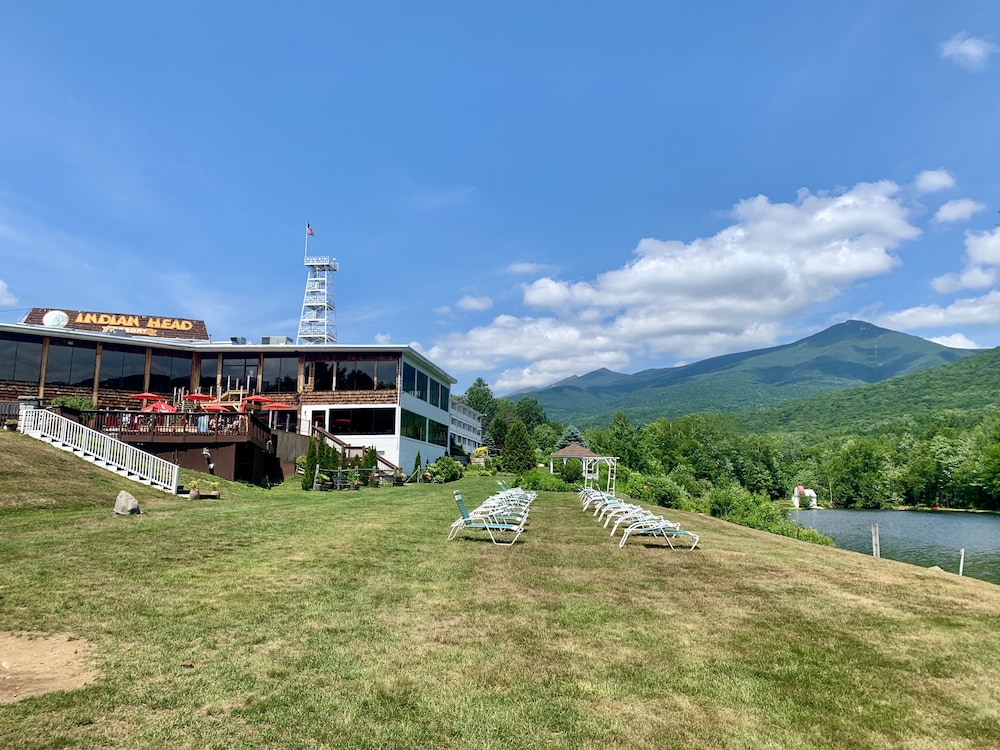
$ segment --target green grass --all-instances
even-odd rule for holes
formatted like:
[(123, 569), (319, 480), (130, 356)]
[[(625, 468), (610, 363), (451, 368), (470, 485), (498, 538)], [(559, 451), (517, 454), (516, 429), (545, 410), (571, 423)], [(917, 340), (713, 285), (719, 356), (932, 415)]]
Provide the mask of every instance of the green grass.
[[(780, 537), (677, 511), (674, 518), (701, 535), (703, 547), (690, 553), (639, 540), (620, 551), (593, 517), (581, 512), (575, 494), (541, 493), (531, 512), (529, 529), (514, 548), (495, 547), (474, 531), (446, 543), (448, 526), (456, 516), (453, 488), (474, 504), (496, 488), (491, 478), (472, 477), (455, 484), (306, 494), (292, 481), (270, 491), (223, 483), (221, 500), (190, 501), (132, 485), (22, 436), (0, 433), (0, 629), (72, 635), (88, 641), (99, 678), (93, 685), (0, 706), (0, 746), (7, 748), (121, 747), (136, 748), (600, 748), (671, 747), (732, 748), (987, 748), (1000, 742), (1000, 587)], [(111, 513), (115, 492), (126, 487), (139, 498), (144, 515), (118, 518)]]

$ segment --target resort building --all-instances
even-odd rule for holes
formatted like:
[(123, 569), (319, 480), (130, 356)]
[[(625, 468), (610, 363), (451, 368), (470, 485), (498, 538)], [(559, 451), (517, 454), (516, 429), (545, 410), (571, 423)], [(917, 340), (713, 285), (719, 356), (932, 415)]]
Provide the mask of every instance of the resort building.
[[(375, 448), (383, 464), (399, 467), (409, 474), (419, 454), (422, 462), (432, 462), (449, 451), (451, 388), (456, 379), (407, 345), (290, 344), (286, 337), (268, 337), (268, 343), (254, 344), (239, 338), (212, 342), (203, 321), (141, 315), (35, 308), (16, 324), (0, 324), (0, 402), (35, 396), (43, 407), (59, 396), (78, 397), (92, 402), (97, 427), (187, 468), (204, 469), (206, 457), (214, 450), (214, 465), (225, 478), (258, 481), (270, 455), (290, 464), (304, 440), (278, 440), (279, 434), (308, 436), (316, 427), (352, 450)], [(166, 403), (153, 422), (149, 416), (136, 418), (140, 406), (154, 401)], [(133, 429), (137, 424), (149, 427), (143, 431)]]
[(482, 414), (461, 401), (452, 400), (450, 409), (451, 425), (451, 444), (459, 446), (467, 453), (471, 455), (475, 449), (483, 445), (481, 420)]

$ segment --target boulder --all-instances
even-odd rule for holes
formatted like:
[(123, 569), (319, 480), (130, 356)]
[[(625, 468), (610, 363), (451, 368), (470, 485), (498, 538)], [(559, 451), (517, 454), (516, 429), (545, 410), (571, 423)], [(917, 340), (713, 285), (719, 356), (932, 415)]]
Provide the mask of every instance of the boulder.
[(114, 513), (122, 515), (136, 514), (140, 514), (141, 512), (137, 499), (127, 491), (123, 490), (119, 492), (115, 502)]

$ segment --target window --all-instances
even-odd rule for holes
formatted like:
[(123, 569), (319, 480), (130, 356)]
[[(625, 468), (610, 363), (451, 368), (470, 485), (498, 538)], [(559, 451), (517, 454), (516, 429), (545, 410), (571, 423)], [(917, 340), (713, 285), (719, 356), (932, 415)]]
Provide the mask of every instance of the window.
[(427, 419), (420, 415), (415, 414), (404, 409), (401, 414), (401, 436), (421, 441), (425, 440), (427, 427)]
[(40, 376), (40, 369), (42, 345), (40, 341), (32, 341), (19, 334), (0, 334), (0, 380), (38, 383)]
[(224, 391), (229, 390), (256, 390), (258, 386), (258, 357), (224, 357), (222, 361), (222, 378), (221, 387)]
[(261, 392), (296, 392), (298, 377), (298, 357), (273, 357), (264, 356), (260, 388)]
[(391, 408), (358, 408), (356, 409), (330, 409), (329, 414), (330, 431), (336, 434), (365, 434), (390, 435), (395, 433), (395, 410)]
[(333, 391), (334, 370), (335, 363), (329, 362), (314, 362), (312, 366), (313, 368), (313, 391)]
[(398, 362), (394, 360), (392, 361), (379, 361), (377, 364), (377, 389), (397, 389)]
[(439, 423), (433, 420), (428, 420), (429, 431), (428, 442), (441, 446), (448, 446), (448, 433), (449, 429), (447, 425)]
[(355, 363), (355, 390), (375, 390), (375, 362), (371, 360), (363, 360)]
[(45, 378), (45, 385), (93, 386), (96, 360), (96, 345), (90, 342), (55, 339), (50, 339)]
[(403, 362), (402, 387), (403, 392), (413, 395), (416, 395), (416, 370), (413, 366)]
[(416, 397), (426, 401), (428, 397), (428, 378), (426, 374), (420, 371), (417, 371), (416, 380), (416, 390), (414, 394)]
[(142, 391), (145, 387), (145, 349), (138, 350), (134, 348), (111, 345), (105, 345), (102, 349), (99, 382), (101, 388), (107, 388), (123, 390)]
[(213, 390), (217, 387), (218, 355), (203, 355), (201, 363), (199, 386), (203, 390)]
[(431, 378), (429, 380), (429, 403), (434, 406), (439, 406), (440, 394), (440, 384), (435, 379)]
[(450, 391), (449, 387), (443, 384), (441, 385), (440, 400), (439, 407), (447, 412), (450, 408)]
[[(188, 353), (177, 353), (155, 352), (151, 356), (149, 386), (152, 391), (164, 393), (169, 392), (176, 388), (189, 388), (192, 366), (192, 355)], [(213, 367), (211, 388), (215, 386), (214, 369)]]

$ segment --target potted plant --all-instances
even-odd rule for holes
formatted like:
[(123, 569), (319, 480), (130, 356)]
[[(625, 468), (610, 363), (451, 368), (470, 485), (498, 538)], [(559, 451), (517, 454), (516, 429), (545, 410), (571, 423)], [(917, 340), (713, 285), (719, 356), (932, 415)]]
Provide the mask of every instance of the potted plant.
[(397, 471), (393, 473), (393, 486), (404, 486), (407, 476), (401, 471)]
[(198, 480), (193, 480), (189, 486), (189, 491), (188, 495), (189, 499), (200, 499), (200, 484)]
[(209, 496), (213, 498), (219, 498), (220, 494), (219, 483), (216, 481), (212, 481), (210, 484), (210, 489)]

